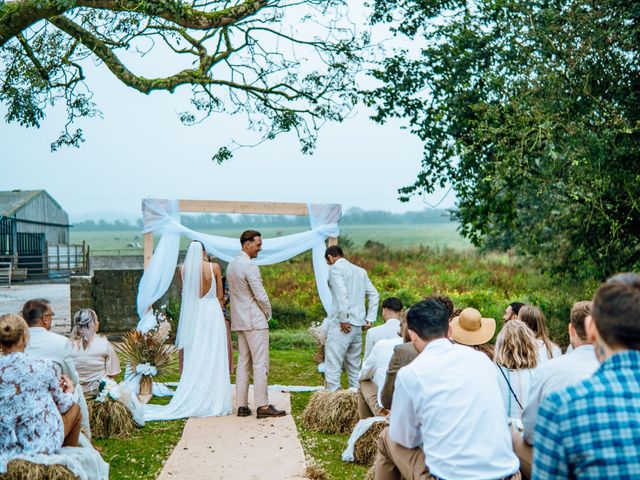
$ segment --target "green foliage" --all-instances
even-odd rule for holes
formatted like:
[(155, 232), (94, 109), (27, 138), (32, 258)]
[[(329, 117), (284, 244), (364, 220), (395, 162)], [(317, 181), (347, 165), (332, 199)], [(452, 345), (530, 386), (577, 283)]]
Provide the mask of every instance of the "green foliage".
[(638, 3), (615, 0), (585, 0), (549, 2), (544, 0), (462, 1), (375, 0), (373, 21), (388, 23), (397, 36), (417, 41), (420, 49), (396, 51), (373, 75), (382, 85), (366, 94), (370, 105), (378, 108), (374, 119), (382, 123), (393, 117), (403, 117), (425, 146), (422, 168), (415, 183), (400, 190), (401, 199), (451, 183), (457, 192), (458, 208), (453, 217), (461, 222), (461, 232), (475, 244), (498, 248), (514, 248), (519, 252), (535, 257), (544, 268), (576, 277), (605, 277), (619, 270), (640, 270), (640, 65), (637, 61), (640, 32)]

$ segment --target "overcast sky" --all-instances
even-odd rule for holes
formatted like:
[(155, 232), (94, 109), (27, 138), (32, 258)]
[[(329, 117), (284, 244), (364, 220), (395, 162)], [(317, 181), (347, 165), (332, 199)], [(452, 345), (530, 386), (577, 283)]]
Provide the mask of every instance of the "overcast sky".
[[(444, 191), (404, 204), (397, 201), (397, 188), (413, 183), (418, 172), (422, 155), (422, 146), (419, 140), (401, 128), (399, 123), (381, 126), (369, 121), (367, 108), (360, 107), (352, 118), (341, 124), (328, 124), (321, 130), (317, 150), (310, 156), (301, 154), (295, 135), (283, 136), (255, 147), (237, 150), (233, 159), (221, 166), (210, 160), (214, 152), (233, 138), (246, 138), (246, 125), (241, 117), (219, 116), (210, 118), (201, 125), (185, 128), (176, 115), (188, 106), (188, 89), (184, 88), (173, 94), (155, 92), (147, 96), (124, 86), (103, 66), (87, 68), (88, 84), (95, 94), (94, 99), (105, 117), (81, 122), (87, 141), (78, 149), (66, 148), (51, 154), (50, 145), (64, 124), (64, 114), (60, 109), (50, 110), (40, 129), (27, 129), (0, 121), (0, 190), (25, 189), (46, 189), (77, 220), (88, 218), (134, 218), (140, 216), (140, 200), (145, 197), (232, 200), (338, 202), (346, 209), (354, 206), (398, 212), (426, 208), (425, 202), (438, 203), (444, 195)], [(446, 208), (453, 207), (455, 196), (450, 192), (440, 206)]]

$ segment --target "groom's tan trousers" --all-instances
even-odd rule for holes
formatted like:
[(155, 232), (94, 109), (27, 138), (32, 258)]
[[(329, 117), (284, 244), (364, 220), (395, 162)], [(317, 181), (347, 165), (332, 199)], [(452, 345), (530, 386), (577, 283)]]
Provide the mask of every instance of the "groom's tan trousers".
[(252, 330), (237, 331), (238, 343), (238, 363), (236, 371), (236, 403), (238, 407), (243, 406), (248, 406), (248, 395), (249, 381), (251, 370), (253, 370), (254, 398), (254, 403), (256, 408), (262, 406), (269, 405), (268, 396), (269, 345), (269, 328)]

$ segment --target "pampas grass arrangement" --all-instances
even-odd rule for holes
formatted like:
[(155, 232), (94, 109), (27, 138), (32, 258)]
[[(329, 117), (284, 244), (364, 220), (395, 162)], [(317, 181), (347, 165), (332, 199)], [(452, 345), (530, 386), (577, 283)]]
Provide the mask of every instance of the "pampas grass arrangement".
[(319, 432), (331, 434), (344, 433), (350, 433), (358, 421), (357, 398), (357, 394), (347, 390), (339, 391), (320, 391), (313, 394), (310, 399), (302, 415), (302, 422), (305, 427)]
[(33, 463), (23, 460), (16, 459), (9, 462), (7, 466), (7, 472), (0, 477), (4, 480), (76, 480), (77, 477), (66, 467), (62, 465), (45, 465)]
[(378, 439), (380, 434), (384, 428), (388, 426), (387, 422), (382, 421), (373, 423), (369, 429), (355, 442), (354, 449), (354, 461), (359, 464), (366, 465), (373, 465), (376, 456)]
[(137, 428), (132, 418), (131, 414), (123, 404), (117, 401), (109, 400), (104, 402), (90, 401), (87, 402), (91, 432), (93, 438), (129, 438), (134, 430)]

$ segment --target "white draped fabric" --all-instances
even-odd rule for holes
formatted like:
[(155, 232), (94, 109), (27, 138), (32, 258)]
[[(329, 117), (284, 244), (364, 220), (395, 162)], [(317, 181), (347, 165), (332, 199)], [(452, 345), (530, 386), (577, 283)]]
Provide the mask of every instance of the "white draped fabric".
[[(239, 239), (201, 233), (187, 228), (180, 223), (179, 201), (175, 200), (153, 199), (144, 199), (142, 204), (144, 227), (144, 233), (151, 232), (161, 237), (148, 266), (140, 282), (137, 301), (137, 309), (140, 319), (137, 329), (145, 332), (155, 327), (157, 322), (150, 308), (169, 288), (177, 265), (181, 234), (192, 240), (201, 241), (208, 252), (225, 261), (230, 262), (240, 251)], [(341, 206), (337, 204), (309, 204), (308, 208), (311, 230), (281, 237), (263, 239), (262, 251), (254, 262), (258, 265), (269, 265), (285, 261), (308, 250), (312, 250), (314, 270), (319, 297), (326, 311), (331, 312), (331, 296), (328, 286), (328, 269), (324, 257), (326, 238), (339, 236), (339, 223), (341, 216)]]

